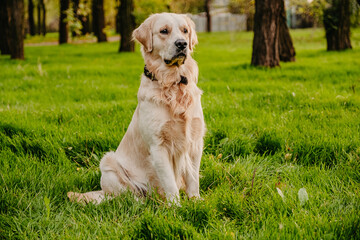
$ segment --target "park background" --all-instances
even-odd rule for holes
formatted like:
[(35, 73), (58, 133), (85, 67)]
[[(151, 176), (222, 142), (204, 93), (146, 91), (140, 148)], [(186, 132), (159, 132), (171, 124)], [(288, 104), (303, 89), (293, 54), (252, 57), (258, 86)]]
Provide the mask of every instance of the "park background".
[[(4, 20), (4, 14), (0, 14), (0, 31), (4, 30), (3, 24), (20, 26), (22, 30), (9, 38), (15, 47), (8, 52), (1, 48), (0, 71), (0, 238), (9, 239), (55, 238), (196, 239), (358, 239), (360, 224), (360, 99), (359, 95), (360, 75), (360, 49), (359, 6), (356, 1), (284, 1), (286, 30), (291, 40), (288, 62), (281, 60), (279, 53), (271, 56), (277, 64), (252, 61), (264, 52), (253, 50), (255, 35), (253, 31), (255, 14), (254, 1), (120, 1), (130, 6), (130, 16), (121, 20), (119, 1), (67, 1), (69, 6), (60, 12), (61, 1), (33, 0), (34, 28), (31, 34), (29, 18), (29, 1), (6, 0), (6, 16), (11, 16), (13, 3), (23, 2), (23, 14), (19, 21)], [(200, 66), (199, 87), (204, 91), (202, 101), (207, 129), (201, 168), (200, 190), (203, 200), (188, 199), (182, 194), (181, 206), (168, 206), (160, 196), (152, 195), (137, 201), (130, 192), (96, 206), (92, 204), (82, 205), (69, 202), (66, 195), (68, 191), (82, 192), (100, 189), (99, 161), (105, 152), (116, 149), (127, 128), (137, 104), (136, 96), (143, 64), (139, 45), (126, 41), (128, 48), (121, 48), (121, 38), (117, 32), (128, 34), (132, 29), (121, 29), (121, 23), (130, 19), (132, 24), (122, 25), (136, 27), (151, 13), (166, 11), (192, 14), (208, 21), (206, 9), (215, 20), (217, 15), (239, 14), (246, 17), (246, 31), (198, 32), (199, 41), (193, 56)], [(345, 49), (330, 49), (326, 33), (338, 30), (345, 35)], [(324, 16), (334, 16), (330, 19), (348, 19), (348, 32), (333, 20), (330, 29), (325, 29)], [(101, 2), (103, 19), (95, 21), (93, 5)], [(17, 61), (18, 45), (22, 38), (24, 45), (22, 59)], [(66, 23), (66, 42), (59, 34), (60, 25)], [(345, 17), (340, 8), (345, 4), (348, 8)], [(1, 47), (7, 34), (0, 32)], [(279, 39), (268, 44), (282, 45)], [(64, 13), (65, 21), (60, 21), (60, 13)], [(283, 1), (273, 0), (265, 3), (272, 4)]]

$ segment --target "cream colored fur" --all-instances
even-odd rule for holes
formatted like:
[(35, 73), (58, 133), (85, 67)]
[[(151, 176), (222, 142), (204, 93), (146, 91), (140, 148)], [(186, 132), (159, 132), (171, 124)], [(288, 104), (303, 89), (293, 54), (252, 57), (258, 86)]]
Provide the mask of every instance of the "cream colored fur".
[[(138, 104), (128, 129), (116, 151), (107, 153), (100, 162), (101, 178), (101, 191), (85, 193), (68, 193), (69, 198), (74, 201), (99, 203), (108, 196), (116, 196), (129, 189), (138, 195), (145, 195), (149, 192), (155, 190), (164, 196), (171, 203), (179, 203), (179, 189), (183, 188), (189, 197), (199, 197), (199, 170), (203, 146), (203, 138), (205, 131), (205, 127), (201, 103), (201, 90), (197, 87), (198, 75), (198, 68), (196, 62), (192, 59), (191, 54), (197, 41), (194, 24), (186, 15), (166, 13), (152, 15), (133, 32), (133, 38), (141, 43), (141, 49), (146, 66), (155, 76), (158, 81), (152, 81), (143, 74), (138, 92)], [(182, 59), (174, 57), (178, 51), (174, 43), (179, 39), (186, 40), (188, 45), (186, 49), (186, 61), (181, 65), (172, 65), (166, 64), (165, 59), (173, 59), (172, 63), (182, 63)], [(189, 80), (187, 85), (179, 83), (181, 74)], [(168, 34), (161, 33), (166, 27)]]

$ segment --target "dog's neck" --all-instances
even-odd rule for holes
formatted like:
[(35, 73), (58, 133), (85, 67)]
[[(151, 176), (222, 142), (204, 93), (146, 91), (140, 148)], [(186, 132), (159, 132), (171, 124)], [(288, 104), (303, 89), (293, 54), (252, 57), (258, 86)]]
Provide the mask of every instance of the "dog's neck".
[[(153, 73), (148, 70), (146, 64), (144, 67), (144, 75), (152, 81), (158, 81), (154, 73)], [(182, 84), (186, 85), (188, 84), (188, 80), (186, 76), (180, 75), (180, 80), (176, 83), (178, 84)]]
[(159, 84), (162, 88), (168, 88), (174, 86), (185, 86), (187, 81), (187, 84), (193, 83), (197, 84), (197, 67), (196, 63), (189, 54), (183, 65), (177, 66), (168, 66), (160, 56), (145, 52), (144, 56), (146, 68), (149, 71), (144, 71), (144, 75), (148, 78), (152, 80), (156, 79)]
[[(157, 102), (166, 105), (174, 116), (180, 116), (186, 119), (192, 110), (192, 104), (197, 97), (201, 95), (201, 90), (196, 86), (198, 78), (198, 68), (194, 59), (189, 55), (183, 65), (168, 67), (160, 57), (155, 57), (150, 54), (144, 57), (146, 66), (143, 77), (145, 78), (144, 86), (149, 86), (152, 91), (149, 91), (149, 87), (140, 88), (138, 94), (139, 101), (146, 99), (150, 100), (157, 99)], [(188, 81), (187, 85), (180, 83), (181, 76), (185, 77)]]

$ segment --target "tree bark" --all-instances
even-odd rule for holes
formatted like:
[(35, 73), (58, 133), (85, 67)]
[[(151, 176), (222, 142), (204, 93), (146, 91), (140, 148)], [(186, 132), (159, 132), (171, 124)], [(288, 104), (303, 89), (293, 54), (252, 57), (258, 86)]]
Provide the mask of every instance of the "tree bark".
[(351, 44), (350, 35), (350, 0), (332, 0), (331, 6), (324, 10), (324, 25), (326, 33), (327, 47), (328, 51), (351, 49), (352, 48)]
[(119, 11), (120, 11), (120, 36), (121, 34), (119, 52), (133, 52), (135, 43), (132, 40), (132, 33), (135, 28), (135, 18), (133, 14), (134, 9), (133, 0), (121, 0), (121, 3)]
[(68, 42), (68, 28), (67, 23), (63, 20), (65, 20), (67, 16), (65, 12), (69, 7), (69, 0), (60, 0), (60, 10), (59, 29), (59, 44), (64, 44)]
[(93, 30), (95, 35), (96, 35), (98, 43), (99, 42), (103, 42), (107, 41), (106, 35), (103, 31), (103, 30), (105, 27), (105, 20), (103, 4), (103, 0), (93, 0), (92, 5), (93, 26)]
[(34, 7), (33, 0), (29, 0), (28, 3), (28, 16), (29, 28), (29, 32), (31, 36), (34, 36), (36, 34), (34, 18)]
[(207, 32), (211, 32), (211, 21), (210, 6), (210, 1), (212, 0), (205, 0), (205, 9), (207, 20)]
[(287, 62), (294, 62), (296, 53), (294, 48), (292, 39), (290, 35), (289, 30), (287, 25), (287, 21), (285, 8), (285, 4), (284, 0), (281, 0), (281, 12), (279, 24), (279, 53), (280, 61)]
[(8, 25), (9, 28), (6, 36), (10, 51), (11, 59), (17, 59), (24, 60), (24, 0), (2, 0), (8, 2), (6, 3), (7, 7)]
[(9, 18), (8, 10), (7, 3), (8, 5), (7, 1), (3, 0), (0, 0), (0, 47), (1, 55), (5, 55), (10, 54), (10, 48), (7, 36), (11, 35), (10, 34), (9, 29), (10, 31), (9, 22), (8, 20)]
[(278, 26), (280, 21), (281, 5), (279, 0), (255, 0), (254, 32), (253, 46), (252, 59), (251, 64), (255, 66), (261, 66), (272, 67), (279, 66), (280, 59), (279, 56), (279, 30)]

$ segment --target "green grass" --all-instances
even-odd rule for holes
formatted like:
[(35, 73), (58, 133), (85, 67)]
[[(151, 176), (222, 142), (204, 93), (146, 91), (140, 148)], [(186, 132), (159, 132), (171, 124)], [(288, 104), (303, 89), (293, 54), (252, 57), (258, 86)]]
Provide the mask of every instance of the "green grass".
[[(360, 239), (360, 217), (360, 35), (360, 30), (354, 29), (352, 36), (353, 50), (327, 53), (323, 30), (296, 30), (291, 32), (297, 52), (297, 61), (293, 63), (282, 63), (280, 68), (272, 69), (250, 67), (252, 33), (225, 33), (199, 34), (199, 43), (194, 56), (200, 67), (199, 86), (204, 92), (202, 100), (207, 129), (204, 153), (202, 160), (200, 185), (203, 201), (188, 200), (182, 193), (181, 207), (170, 207), (155, 195), (138, 201), (129, 193), (97, 206), (91, 204), (84, 206), (68, 202), (66, 191), (87, 191), (99, 189), (99, 162), (104, 152), (116, 149), (128, 126), (137, 103), (136, 95), (144, 63), (137, 47), (136, 53), (117, 53), (118, 43), (31, 47), (25, 47), (26, 61), (10, 61), (6, 55), (0, 58), (0, 238), (88, 239), (125, 238), (170, 239), (174, 238), (207, 239)], [(300, 204), (297, 191), (302, 188), (306, 189), (309, 199), (304, 205)], [(283, 192), (283, 199), (276, 188)]]
[(24, 41), (25, 44), (44, 43), (42, 42), (52, 42), (57, 43), (58, 41), (59, 36), (57, 32), (50, 32), (52, 33), (47, 33), (45, 36), (41, 35), (30, 36), (28, 33)]

